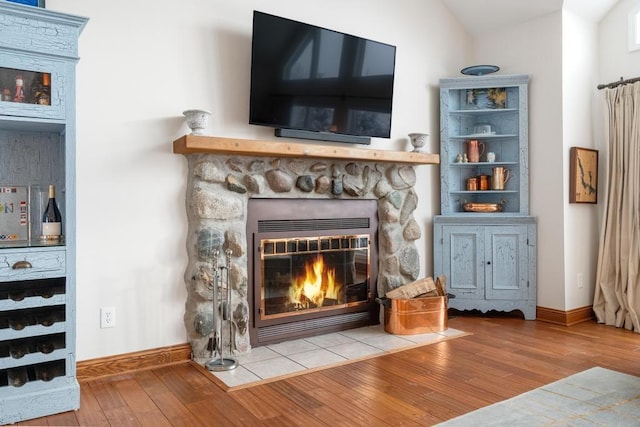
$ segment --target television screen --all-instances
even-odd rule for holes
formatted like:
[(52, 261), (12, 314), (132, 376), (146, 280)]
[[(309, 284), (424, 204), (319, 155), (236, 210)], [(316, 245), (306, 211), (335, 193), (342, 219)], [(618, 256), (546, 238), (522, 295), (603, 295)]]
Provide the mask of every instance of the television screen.
[(254, 10), (253, 25), (250, 112), (250, 123), (278, 128), (331, 134), (390, 138), (395, 56), (395, 47), (390, 45), (263, 13)]

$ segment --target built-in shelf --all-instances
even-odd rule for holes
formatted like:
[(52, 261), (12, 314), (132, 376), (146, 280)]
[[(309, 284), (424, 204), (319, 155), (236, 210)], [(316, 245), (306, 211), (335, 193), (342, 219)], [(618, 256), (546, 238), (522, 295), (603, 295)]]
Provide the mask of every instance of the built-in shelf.
[(371, 161), (380, 162), (402, 163), (418, 165), (439, 164), (440, 160), (439, 154), (394, 151), (386, 150), (314, 144), (241, 139), (192, 135), (186, 135), (173, 142), (173, 152), (179, 154), (206, 153), (229, 154), (264, 157), (282, 157), (315, 158)]

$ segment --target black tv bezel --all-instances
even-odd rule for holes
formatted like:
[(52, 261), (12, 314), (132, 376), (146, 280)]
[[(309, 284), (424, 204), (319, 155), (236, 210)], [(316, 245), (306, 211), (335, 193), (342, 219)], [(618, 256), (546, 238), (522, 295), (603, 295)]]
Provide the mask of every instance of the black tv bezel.
[[(253, 10), (251, 53), (250, 90), (249, 119), (249, 124), (274, 128), (274, 132), (275, 136), (303, 139), (338, 142), (360, 144), (371, 144), (371, 138), (382, 138), (389, 139), (391, 135), (393, 105), (395, 81), (395, 70), (397, 47), (394, 45), (363, 37), (300, 21), (256, 10)], [(284, 126), (278, 123), (272, 123), (260, 120), (255, 120), (253, 116), (254, 94), (254, 72), (256, 72), (254, 61), (255, 37), (255, 20), (257, 14), (260, 14), (284, 20), (316, 29), (328, 31), (361, 40), (387, 46), (393, 48), (393, 64), (391, 78), (391, 91), (389, 101), (389, 125), (388, 134), (384, 135), (353, 134), (349, 133), (341, 133), (329, 131), (318, 131)]]

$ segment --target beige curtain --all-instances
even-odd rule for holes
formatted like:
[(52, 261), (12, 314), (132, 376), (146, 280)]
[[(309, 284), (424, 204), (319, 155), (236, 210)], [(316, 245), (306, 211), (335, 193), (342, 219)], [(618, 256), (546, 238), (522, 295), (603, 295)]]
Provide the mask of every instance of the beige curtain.
[(608, 155), (609, 156), (605, 208), (601, 229), (593, 309), (599, 322), (640, 332), (640, 252), (639, 248), (640, 242), (640, 81), (610, 89), (605, 89), (605, 98), (608, 117), (606, 128), (609, 142)]

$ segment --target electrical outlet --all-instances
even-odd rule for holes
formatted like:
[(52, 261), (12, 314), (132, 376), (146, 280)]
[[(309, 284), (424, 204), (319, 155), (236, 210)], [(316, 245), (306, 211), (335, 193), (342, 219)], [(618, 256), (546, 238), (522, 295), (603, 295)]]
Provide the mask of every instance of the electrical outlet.
[(583, 275), (582, 273), (578, 273), (577, 276), (577, 287), (578, 289), (582, 289), (584, 286), (584, 280)]
[(115, 327), (115, 323), (116, 319), (115, 317), (116, 313), (115, 311), (115, 307), (102, 307), (100, 310), (101, 319), (100, 328), (111, 328)]

